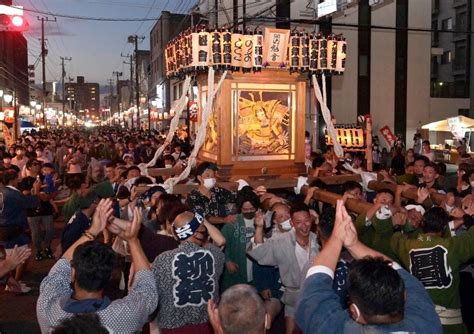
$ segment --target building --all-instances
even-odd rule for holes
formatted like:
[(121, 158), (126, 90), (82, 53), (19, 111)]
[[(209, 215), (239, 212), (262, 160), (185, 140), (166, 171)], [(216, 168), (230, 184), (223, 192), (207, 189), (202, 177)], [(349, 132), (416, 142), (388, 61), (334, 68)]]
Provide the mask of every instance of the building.
[(78, 76), (76, 81), (74, 84), (73, 82), (65, 83), (65, 89), (67, 96), (68, 103), (70, 104), (72, 110), (76, 112), (87, 112), (88, 111), (91, 116), (94, 115), (99, 118), (100, 100), (100, 88), (98, 83), (86, 83), (83, 76)]
[(28, 56), (27, 41), (21, 32), (0, 32), (0, 89), (5, 93), (14, 93), (17, 97), (19, 104), (25, 105), (29, 105), (29, 88), (28, 65)]
[(205, 21), (201, 20), (199, 15), (195, 15), (189, 16), (181, 14), (175, 14), (167, 11), (163, 11), (160, 17), (153, 27), (150, 33), (150, 77), (148, 96), (155, 106), (153, 109), (162, 117), (158, 119), (163, 123), (167, 123), (162, 115), (169, 115), (173, 102), (179, 98), (182, 92), (183, 81), (179, 80), (170, 80), (166, 78), (165, 60), (164, 53), (167, 43), (175, 37), (182, 31), (190, 27), (192, 22), (197, 24)]
[[(472, 6), (469, 0), (375, 0), (299, 1), (264, 0), (246, 5), (243, 1), (226, 0), (219, 2), (209, 0), (201, 1), (199, 11), (207, 14), (210, 26), (232, 25), (236, 23), (253, 29), (256, 25), (311, 31), (322, 31), (326, 33), (343, 34), (348, 43), (346, 69), (342, 76), (334, 76), (327, 79), (328, 105), (338, 123), (356, 123), (358, 115), (370, 114), (373, 121), (373, 132), (381, 138), (380, 128), (388, 126), (394, 134), (403, 136), (408, 146), (412, 145), (413, 134), (420, 129), (421, 125), (461, 114), (473, 114), (470, 109), (473, 87), (469, 85), (472, 70), (471, 62), (472, 34), (465, 33), (472, 30)], [(307, 92), (306, 128), (316, 137), (323, 132), (324, 122), (314, 115), (315, 105), (312, 91)], [(329, 5), (337, 1), (338, 11), (318, 19), (318, 5), (325, 6), (325, 2)], [(441, 142), (439, 135), (431, 134), (432, 142)], [(444, 31), (431, 33), (431, 29)], [(387, 146), (382, 138), (382, 145)]]

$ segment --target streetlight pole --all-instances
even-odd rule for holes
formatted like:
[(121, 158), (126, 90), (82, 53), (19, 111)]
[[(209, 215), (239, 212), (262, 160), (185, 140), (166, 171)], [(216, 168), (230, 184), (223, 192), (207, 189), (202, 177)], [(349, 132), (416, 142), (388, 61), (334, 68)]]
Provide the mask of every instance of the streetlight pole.
[(116, 75), (116, 81), (117, 99), (117, 107), (118, 111), (119, 127), (121, 123), (121, 98), (119, 81), (119, 77), (120, 77), (124, 74), (121, 72), (115, 71), (114, 70), (113, 75)]
[(135, 96), (137, 108), (137, 119), (138, 129), (142, 128), (141, 127), (140, 112), (140, 97), (139, 80), (139, 76), (138, 69), (139, 71), (138, 54), (138, 39), (142, 40), (146, 37), (139, 37), (136, 35), (132, 35), (128, 37), (128, 42), (134, 44), (135, 48)]

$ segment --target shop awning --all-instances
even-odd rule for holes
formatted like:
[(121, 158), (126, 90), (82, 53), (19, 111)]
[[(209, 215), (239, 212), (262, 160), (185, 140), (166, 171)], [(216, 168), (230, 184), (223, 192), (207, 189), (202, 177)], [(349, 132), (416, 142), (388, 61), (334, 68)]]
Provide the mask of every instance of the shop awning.
[(451, 128), (452, 129), (449, 125), (449, 120), (453, 120), (460, 125), (460, 127), (464, 128), (465, 129), (473, 129), (474, 131), (474, 119), (469, 118), (464, 116), (459, 116), (451, 118), (440, 121), (430, 123), (422, 126), (422, 129), (427, 129), (430, 131), (436, 131), (451, 132)]

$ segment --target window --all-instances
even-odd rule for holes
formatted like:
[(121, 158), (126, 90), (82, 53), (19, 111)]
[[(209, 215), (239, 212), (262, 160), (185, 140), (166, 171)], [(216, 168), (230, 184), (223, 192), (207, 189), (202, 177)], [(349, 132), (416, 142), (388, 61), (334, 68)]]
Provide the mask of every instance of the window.
[(433, 31), (432, 34), (432, 46), (437, 47), (439, 43), (439, 32), (437, 31), (438, 29), (438, 21), (439, 20), (435, 19), (432, 21), (432, 25), (431, 27)]
[(453, 29), (453, 25), (452, 18), (447, 18), (449, 19), (442, 20), (442, 30), (451, 30)]
[(461, 12), (463, 13), (458, 13), (456, 16), (456, 21), (455, 23), (457, 32), (458, 31), (466, 31), (467, 29), (467, 13), (465, 12)]
[(452, 60), (452, 56), (451, 51), (445, 51), (441, 57), (441, 64), (450, 64)]
[(466, 47), (462, 46), (463, 47), (456, 47), (455, 50), (455, 54), (453, 68), (455, 70), (464, 70), (466, 67)]

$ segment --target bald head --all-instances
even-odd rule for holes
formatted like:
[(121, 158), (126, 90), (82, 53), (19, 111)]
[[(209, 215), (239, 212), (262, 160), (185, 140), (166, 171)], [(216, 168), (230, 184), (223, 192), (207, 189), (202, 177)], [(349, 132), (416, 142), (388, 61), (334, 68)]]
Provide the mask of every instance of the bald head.
[(194, 218), (194, 214), (193, 213), (189, 211), (186, 211), (182, 213), (176, 216), (176, 217), (173, 224), (177, 227), (182, 227), (188, 223)]
[(177, 215), (173, 223), (173, 229), (175, 236), (179, 242), (189, 241), (201, 246), (207, 242), (208, 238), (207, 230), (203, 223), (204, 217), (199, 214), (195, 214), (189, 211), (186, 211), (178, 215)]
[(238, 334), (242, 333), (253, 334), (259, 334), (264, 333), (265, 327), (265, 307), (263, 302), (253, 287), (245, 284), (239, 284), (233, 286), (225, 291), (222, 295), (218, 306), (219, 320), (221, 326), (224, 334)]

